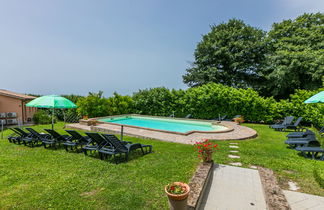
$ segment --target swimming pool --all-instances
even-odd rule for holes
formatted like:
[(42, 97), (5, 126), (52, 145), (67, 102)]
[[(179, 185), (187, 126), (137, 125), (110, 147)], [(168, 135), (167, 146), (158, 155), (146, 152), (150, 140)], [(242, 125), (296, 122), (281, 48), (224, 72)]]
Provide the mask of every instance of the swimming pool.
[(137, 127), (155, 130), (187, 134), (194, 132), (201, 132), (206, 133), (211, 132), (224, 131), (229, 129), (224, 126), (220, 125), (216, 125), (210, 122), (199, 121), (195, 120), (184, 120), (165, 118), (152, 117), (132, 116), (122, 116), (120, 117), (116, 117), (102, 118), (97, 120), (99, 121), (107, 123), (123, 125), (133, 127)]

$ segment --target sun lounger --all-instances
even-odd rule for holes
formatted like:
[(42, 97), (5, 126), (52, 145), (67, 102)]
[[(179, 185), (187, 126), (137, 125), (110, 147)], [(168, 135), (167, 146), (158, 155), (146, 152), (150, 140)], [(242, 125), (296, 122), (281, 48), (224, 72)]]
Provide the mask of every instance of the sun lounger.
[[(221, 116), (217, 118), (212, 119), (212, 120), (223, 121), (226, 119), (227, 115), (222, 115), (224, 116)], [(230, 121), (230, 120), (229, 119), (229, 121)]]
[(273, 127), (275, 130), (285, 131), (287, 129), (294, 129), (296, 132), (298, 129), (298, 127), (302, 119), (302, 117), (299, 117), (293, 125), (288, 125), (290, 124), (284, 125), (280, 125)]
[(111, 146), (107, 140), (100, 135), (101, 134), (88, 132), (84, 134), (86, 134), (91, 140), (91, 143), (88, 144), (82, 148), (83, 151), (85, 155), (87, 155), (87, 151), (91, 151), (91, 152), (95, 151), (99, 151), (101, 148), (106, 147), (111, 147)]
[[(324, 161), (324, 149), (320, 147), (298, 147), (294, 149), (300, 152), (307, 158), (307, 157), (311, 157), (313, 159), (318, 159)], [(317, 157), (319, 153), (323, 154), (321, 156)]]
[(43, 142), (44, 149), (48, 145), (53, 147), (53, 145), (56, 150), (58, 144), (59, 146), (60, 144), (65, 142), (70, 141), (74, 138), (73, 137), (68, 135), (62, 135), (55, 131), (56, 130), (48, 129), (43, 129), (51, 135), (51, 137), (52, 138), (41, 141)]
[(23, 133), (20, 132), (14, 128), (11, 128), (9, 129), (13, 131), (12, 135), (11, 133), (7, 138), (10, 143), (16, 143), (20, 144), (21, 143), (21, 139), (25, 137), (26, 137), (30, 136), (26, 133), (25, 135), (25, 132)]
[(308, 129), (305, 130), (307, 131), (299, 132), (292, 132), (290, 133), (285, 137), (290, 138), (303, 138), (310, 134), (314, 135), (316, 134), (312, 131)]
[[(143, 155), (147, 154), (152, 152), (152, 145), (146, 145), (138, 143), (129, 144), (125, 144), (121, 141), (114, 135), (110, 134), (103, 134), (103, 137), (111, 144), (112, 148), (113, 149), (105, 150), (101, 150), (100, 152), (104, 154), (108, 155), (125, 154), (125, 159), (127, 163), (130, 152), (135, 150), (140, 149), (141, 150)], [(117, 164), (117, 160), (115, 158), (116, 162)]]
[[(46, 139), (50, 138), (50, 135), (46, 134), (42, 134), (37, 132), (37, 131), (32, 128), (26, 128), (26, 131), (27, 129), (30, 133), (30, 136), (26, 137), (27, 138), (22, 138), (22, 141), (26, 146), (29, 145), (33, 147), (36, 144), (42, 143), (43, 140)], [(21, 130), (20, 132), (22, 132)]]
[(191, 114), (189, 114), (184, 118), (193, 118)]
[(271, 128), (272, 128), (276, 129), (278, 126), (287, 125), (291, 124), (294, 118), (294, 116), (289, 116), (285, 117), (285, 118), (283, 122), (274, 124), (269, 126)]
[(320, 129), (319, 134), (322, 136), (324, 136), (324, 126)]
[(88, 136), (82, 136), (81, 134), (74, 130), (66, 130), (66, 132), (70, 134), (72, 137), (72, 139), (65, 142), (63, 144), (66, 150), (67, 151), (68, 151), (68, 147), (72, 148), (70, 150), (77, 149), (78, 146), (81, 146), (81, 148), (86, 145), (90, 143), (91, 141), (90, 137)]
[(315, 146), (320, 146), (320, 144), (316, 139), (315, 135), (311, 134), (310, 134), (303, 138), (290, 138), (285, 141), (285, 144), (288, 144), (290, 148), (294, 148), (299, 146), (300, 147), (307, 147), (312, 145)]

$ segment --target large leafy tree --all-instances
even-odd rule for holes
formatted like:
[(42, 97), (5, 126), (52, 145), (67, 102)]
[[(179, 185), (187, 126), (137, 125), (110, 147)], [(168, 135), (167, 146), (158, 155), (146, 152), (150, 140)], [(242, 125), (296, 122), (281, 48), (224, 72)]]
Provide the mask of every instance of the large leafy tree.
[(264, 40), (265, 36), (265, 32), (261, 30), (248, 25), (241, 20), (232, 19), (225, 23), (212, 26), (210, 32), (202, 37), (202, 41), (198, 44), (194, 54), (195, 60), (191, 68), (187, 69), (187, 73), (183, 77), (184, 82), (190, 86), (197, 86), (211, 82), (221, 83), (230, 86), (243, 88), (256, 86), (260, 82), (260, 78), (258, 72), (264, 59), (265, 51), (265, 44)]
[(263, 84), (261, 91), (263, 95), (269, 96), (272, 95), (278, 98), (286, 98), (297, 89), (315, 90), (321, 87), (321, 78), (324, 73), (324, 13), (317, 13), (315, 14), (305, 14), (298, 17), (294, 20), (287, 20), (274, 24), (268, 34), (267, 41), (269, 48), (269, 52), (267, 56), (267, 63), (260, 74), (265, 76), (267, 78), (267, 82)]

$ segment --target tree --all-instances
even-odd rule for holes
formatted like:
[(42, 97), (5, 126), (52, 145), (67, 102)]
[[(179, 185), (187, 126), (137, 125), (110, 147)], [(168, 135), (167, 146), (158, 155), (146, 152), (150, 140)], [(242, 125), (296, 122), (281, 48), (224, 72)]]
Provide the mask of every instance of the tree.
[(265, 36), (265, 32), (261, 30), (245, 24), (242, 20), (232, 19), (225, 23), (215, 25), (211, 27), (211, 32), (203, 36), (202, 41), (198, 44), (194, 54), (195, 60), (191, 68), (187, 69), (187, 73), (183, 77), (183, 81), (190, 86), (199, 86), (211, 82), (219, 83), (234, 87), (244, 88), (257, 86), (261, 79), (258, 74), (258, 72), (264, 59), (265, 51), (266, 49), (264, 40)]
[(277, 98), (286, 98), (297, 89), (315, 90), (321, 87), (321, 78), (324, 73), (324, 14), (320, 13), (314, 14), (305, 14), (298, 17), (294, 20), (285, 20), (280, 23), (274, 23), (268, 34), (267, 41), (269, 48), (265, 66), (260, 73), (260, 75), (266, 77), (267, 81), (262, 85), (261, 90), (262, 95), (269, 96), (274, 96)]

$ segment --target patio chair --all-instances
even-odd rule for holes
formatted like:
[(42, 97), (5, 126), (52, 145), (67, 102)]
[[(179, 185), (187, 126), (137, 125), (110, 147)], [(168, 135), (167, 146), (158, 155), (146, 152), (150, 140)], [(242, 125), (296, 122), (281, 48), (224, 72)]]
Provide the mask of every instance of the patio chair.
[(77, 150), (77, 147), (80, 146), (82, 150), (82, 147), (90, 143), (91, 141), (90, 137), (88, 136), (83, 136), (78, 132), (74, 130), (64, 130), (68, 133), (73, 137), (71, 140), (68, 140), (65, 142), (63, 144), (66, 150), (67, 151), (68, 151), (68, 147), (70, 147), (72, 151), (73, 149), (73, 148)]
[[(320, 147), (297, 147), (294, 149), (302, 153), (304, 157), (308, 158), (309, 156), (312, 159), (316, 159), (324, 161), (324, 149)], [(317, 157), (320, 152), (322, 155), (318, 157)]]
[(43, 142), (44, 149), (48, 145), (57, 149), (57, 144), (60, 145), (62, 143), (73, 140), (73, 137), (68, 135), (62, 135), (55, 131), (56, 130), (48, 129), (43, 129), (51, 135), (51, 137), (52, 138), (41, 141)]
[(91, 139), (91, 143), (89, 143), (82, 148), (83, 151), (85, 155), (87, 155), (87, 151), (93, 152), (95, 151), (99, 151), (101, 148), (106, 147), (110, 148), (111, 146), (108, 141), (99, 134), (98, 133), (86, 132), (85, 134)]
[[(138, 143), (129, 144), (125, 144), (121, 141), (114, 135), (110, 134), (103, 134), (103, 137), (110, 143), (113, 148), (108, 150), (101, 150), (100, 152), (104, 154), (108, 155), (125, 154), (125, 160), (127, 163), (130, 152), (135, 150), (140, 149), (143, 155), (147, 154), (152, 152), (152, 145), (146, 145)], [(115, 158), (116, 162), (117, 164), (117, 160)]]
[(316, 134), (312, 131), (308, 129), (302, 128), (306, 130), (305, 131), (297, 132), (292, 132), (285, 136), (288, 138), (303, 138), (310, 134), (314, 135)]
[(282, 122), (271, 125), (268, 127), (276, 129), (278, 127), (285, 125), (291, 125), (294, 118), (294, 116), (287, 116)]
[(293, 125), (288, 124), (284, 125), (279, 125), (275, 127), (275, 130), (286, 131), (286, 129), (294, 129), (296, 132), (299, 128), (298, 127), (302, 119), (302, 117), (299, 117)]

